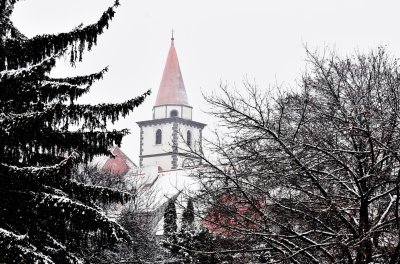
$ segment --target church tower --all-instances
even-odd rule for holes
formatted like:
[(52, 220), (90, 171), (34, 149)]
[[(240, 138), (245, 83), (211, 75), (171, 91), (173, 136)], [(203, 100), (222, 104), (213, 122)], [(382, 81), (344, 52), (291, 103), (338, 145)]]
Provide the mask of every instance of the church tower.
[(190, 146), (195, 149), (201, 149), (202, 130), (206, 125), (192, 120), (192, 108), (189, 103), (179, 64), (174, 42), (174, 38), (172, 34), (171, 43), (168, 55), (153, 111), (153, 115), (152, 120), (137, 122), (140, 128), (140, 167), (157, 166), (160, 171), (165, 171), (179, 169), (192, 165), (184, 150)]

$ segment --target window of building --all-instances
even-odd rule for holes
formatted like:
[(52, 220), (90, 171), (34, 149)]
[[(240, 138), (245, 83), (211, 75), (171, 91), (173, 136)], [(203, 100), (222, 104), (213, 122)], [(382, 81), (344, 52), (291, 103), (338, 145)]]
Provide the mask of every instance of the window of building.
[(161, 129), (158, 129), (156, 132), (156, 144), (161, 144), (162, 142), (162, 133)]
[(192, 138), (191, 131), (187, 131), (187, 141), (186, 139), (188, 146), (191, 146)]
[(178, 115), (178, 111), (176, 110), (172, 110), (170, 113), (170, 117), (177, 117)]

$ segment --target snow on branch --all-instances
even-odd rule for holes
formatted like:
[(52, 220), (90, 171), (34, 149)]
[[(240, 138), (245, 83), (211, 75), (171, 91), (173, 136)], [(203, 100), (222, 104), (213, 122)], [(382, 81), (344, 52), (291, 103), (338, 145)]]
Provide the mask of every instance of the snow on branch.
[(71, 77), (61, 78), (57, 78), (47, 77), (44, 79), (48, 81), (59, 82), (65, 82), (74, 85), (83, 85), (87, 84), (90, 85), (96, 80), (102, 79), (104, 75), (108, 70), (108, 67), (106, 67), (99, 72), (92, 74), (81, 76)]
[(23, 67), (23, 68), (7, 70), (0, 71), (0, 84), (1, 84), (0, 88), (4, 87), (6, 83), (7, 84), (11, 82), (19, 82), (33, 80), (38, 80), (44, 78), (45, 74), (50, 72), (50, 70), (55, 66), (56, 60), (54, 59), (58, 56), (51, 56), (53, 57), (46, 58), (42, 60), (35, 63), (35, 64)]
[(56, 214), (60, 216), (59, 219), (65, 218), (71, 221), (73, 227), (77, 230), (88, 230), (96, 232), (99, 231), (103, 232), (111, 242), (115, 243), (123, 241), (130, 241), (131, 239), (128, 233), (117, 223), (113, 220), (109, 219), (104, 213), (99, 211), (80, 202), (72, 200), (66, 197), (45, 193), (35, 193), (31, 192), (27, 195), (34, 197), (34, 203), (37, 207), (38, 216), (43, 209), (45, 211), (51, 209), (54, 215)]
[(69, 188), (67, 191), (71, 193), (71, 195), (81, 201), (85, 201), (93, 203), (93, 202), (98, 201), (104, 204), (108, 204), (114, 202), (118, 202), (124, 204), (134, 197), (130, 193), (117, 190), (109, 187), (89, 185), (81, 183), (75, 182), (71, 182)]
[[(14, 263), (22, 263), (22, 261), (32, 263), (55, 264), (49, 257), (37, 251), (37, 248), (29, 243), (27, 235), (18, 235), (12, 232), (2, 228), (0, 228), (0, 251), (3, 254), (2, 259), (7, 261), (8, 259)], [(19, 261), (16, 261), (15, 256), (19, 256)]]
[(119, 5), (119, 1), (115, 0), (114, 5), (107, 9), (96, 23), (89, 25), (85, 27), (79, 26), (70, 32), (66, 33), (62, 33), (55, 35), (42, 35), (26, 40), (7, 39), (5, 42), (3, 47), (4, 55), (0, 57), (0, 70), (5, 68), (7, 62), (7, 64), (9, 69), (15, 69), (19, 67), (23, 67), (31, 63), (36, 63), (56, 53), (60, 52), (65, 53), (66, 49), (71, 47), (70, 60), (73, 65), (77, 60), (81, 61), (83, 52), (86, 47), (89, 51), (97, 42), (97, 36), (103, 33), (105, 29), (109, 27), (109, 22), (113, 19), (115, 12), (115, 8)]
[(38, 167), (20, 167), (9, 165), (4, 163), (0, 163), (0, 172), (4, 181), (4, 177), (12, 178), (14, 183), (19, 180), (23, 180), (27, 184), (37, 183), (36, 184), (45, 182), (48, 183), (54, 182), (68, 176), (69, 178), (70, 176), (69, 172), (72, 166), (78, 162), (80, 157), (75, 151), (70, 156), (58, 164), (52, 166)]

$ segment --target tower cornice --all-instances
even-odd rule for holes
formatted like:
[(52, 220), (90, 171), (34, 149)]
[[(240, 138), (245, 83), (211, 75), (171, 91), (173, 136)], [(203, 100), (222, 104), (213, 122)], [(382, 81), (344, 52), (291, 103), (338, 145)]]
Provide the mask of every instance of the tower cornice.
[(198, 122), (191, 120), (181, 118), (177, 117), (173, 117), (169, 118), (166, 118), (150, 120), (135, 122), (137, 123), (139, 127), (149, 126), (153, 126), (158, 125), (175, 123), (182, 124), (186, 125), (191, 126), (202, 129), (206, 126), (206, 124)]

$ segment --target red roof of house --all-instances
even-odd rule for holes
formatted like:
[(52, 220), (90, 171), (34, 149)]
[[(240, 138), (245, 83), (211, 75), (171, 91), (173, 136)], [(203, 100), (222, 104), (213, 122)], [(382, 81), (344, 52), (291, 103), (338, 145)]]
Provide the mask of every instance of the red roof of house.
[(136, 165), (124, 154), (120, 148), (116, 147), (112, 150), (112, 154), (116, 157), (115, 158), (109, 157), (105, 163), (102, 168), (103, 171), (105, 171), (109, 172), (114, 175), (125, 175), (128, 171), (130, 169), (136, 167)]
[(174, 44), (174, 38), (171, 39), (171, 44), (168, 55), (163, 74), (156, 100), (155, 106), (166, 105), (170, 104), (175, 105), (189, 105), (184, 83), (181, 72), (177, 55)]

